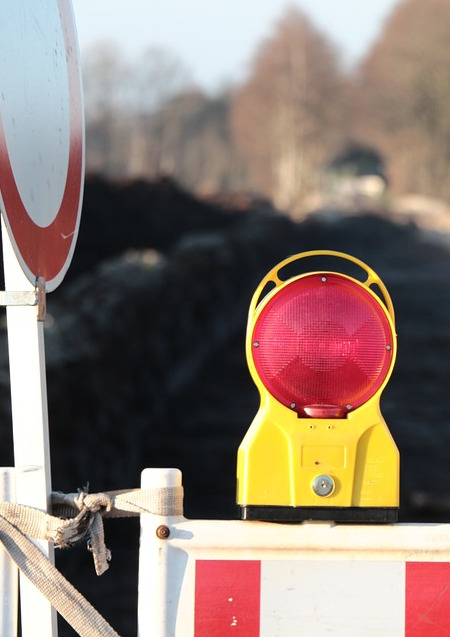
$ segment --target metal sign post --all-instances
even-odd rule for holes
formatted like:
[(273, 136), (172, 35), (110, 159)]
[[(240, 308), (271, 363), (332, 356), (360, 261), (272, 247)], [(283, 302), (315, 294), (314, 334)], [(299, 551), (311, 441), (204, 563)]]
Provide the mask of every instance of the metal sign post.
[[(47, 511), (51, 492), (50, 460), (45, 365), (43, 322), (37, 320), (38, 306), (11, 306), (7, 306), (8, 343), (11, 389), (11, 397), (17, 501), (35, 508)], [(22, 574), (20, 584), (22, 633), (24, 637), (36, 635), (36, 618), (39, 617), (39, 629), (41, 635), (55, 636), (57, 632), (55, 612), (47, 601)], [(25, 291), (34, 292), (34, 288), (25, 276), (13, 251), (9, 237), (2, 223), (2, 233), (6, 292), (11, 291)], [(47, 543), (36, 542), (53, 563), (53, 546)]]
[[(8, 554), (6, 550), (0, 550), (0, 634), (5, 636), (16, 635), (18, 623), (18, 570), (16, 564)], [(0, 468), (0, 499), (5, 502), (15, 502), (15, 472), (14, 468)]]
[[(43, 0), (4, 2), (0, 1), (0, 199), (5, 281), (4, 303), (7, 307), (7, 317), (17, 502), (47, 511), (51, 492), (51, 481), (43, 323), (45, 316), (45, 293), (53, 291), (62, 281), (72, 259), (79, 227), (84, 173), (84, 123), (79, 55), (71, 0)], [(20, 580), (22, 637), (35, 637), (38, 623), (40, 636), (56, 636), (56, 615), (49, 602), (22, 576)], [(40, 547), (53, 559), (51, 547), (44, 543)]]

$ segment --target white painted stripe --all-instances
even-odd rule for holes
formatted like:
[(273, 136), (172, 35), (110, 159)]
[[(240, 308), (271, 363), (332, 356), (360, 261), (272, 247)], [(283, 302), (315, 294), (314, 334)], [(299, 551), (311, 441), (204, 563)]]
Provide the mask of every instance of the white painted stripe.
[(284, 637), (288, 636), (315, 637), (399, 637), (404, 635), (405, 619), (405, 562), (329, 561), (286, 561), (263, 561), (261, 573), (261, 624), (260, 637)]

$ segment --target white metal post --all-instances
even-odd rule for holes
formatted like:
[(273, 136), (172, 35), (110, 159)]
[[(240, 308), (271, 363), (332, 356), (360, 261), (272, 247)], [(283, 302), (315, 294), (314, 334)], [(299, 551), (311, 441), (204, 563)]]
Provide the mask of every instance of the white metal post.
[[(6, 311), (7, 315), (9, 362), (10, 368), (12, 419), (16, 476), (16, 498), (18, 503), (25, 504), (44, 511), (48, 511), (51, 492), (51, 482), (44, 344), (43, 322), (37, 320), (37, 306), (9, 306)], [(36, 637), (38, 623), (40, 637), (57, 637), (56, 613), (47, 600), (25, 577), (20, 576), (20, 596), (22, 631), (22, 637)], [(2, 216), (2, 235), (5, 281), (5, 291), (33, 291), (34, 287), (24, 274), (16, 257)], [(53, 546), (45, 542), (36, 542), (44, 553), (53, 561)]]
[[(169, 548), (164, 538), (163, 533), (158, 535), (157, 530), (169, 529), (171, 524), (175, 520), (181, 520), (180, 516), (175, 517), (150, 514), (145, 514), (140, 515), (141, 521), (140, 552), (139, 559), (138, 614), (138, 637), (165, 637), (173, 632), (167, 628), (173, 618), (172, 614), (176, 609), (167, 607), (168, 586), (175, 584), (168, 581), (168, 552)], [(182, 487), (182, 478), (181, 471), (177, 469), (146, 469), (142, 472), (141, 483), (141, 489), (160, 489)]]
[[(2, 637), (12, 637), (17, 635), (18, 619), (18, 570), (16, 565), (5, 550), (0, 550), (0, 629)], [(15, 489), (15, 472), (14, 468), (0, 468), (0, 500), (6, 502), (16, 502)]]

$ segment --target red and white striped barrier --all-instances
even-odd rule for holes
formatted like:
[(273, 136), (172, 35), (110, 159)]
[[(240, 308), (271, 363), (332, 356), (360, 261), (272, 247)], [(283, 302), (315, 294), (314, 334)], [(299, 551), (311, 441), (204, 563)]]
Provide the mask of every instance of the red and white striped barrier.
[(194, 629), (192, 634), (196, 637), (266, 637), (303, 635), (312, 637), (334, 635), (345, 637), (387, 636), (426, 637), (442, 637), (450, 634), (450, 563), (369, 561), (233, 560), (197, 560), (195, 567), (195, 588)]
[[(329, 637), (444, 637), (450, 634), (450, 524), (340, 525), (323, 522), (289, 525), (243, 521), (203, 521), (187, 520), (181, 516), (142, 514), (139, 592), (139, 637)], [(182, 475), (174, 470), (145, 470), (142, 488), (155, 487), (155, 480), (161, 479), (160, 488), (175, 487)]]

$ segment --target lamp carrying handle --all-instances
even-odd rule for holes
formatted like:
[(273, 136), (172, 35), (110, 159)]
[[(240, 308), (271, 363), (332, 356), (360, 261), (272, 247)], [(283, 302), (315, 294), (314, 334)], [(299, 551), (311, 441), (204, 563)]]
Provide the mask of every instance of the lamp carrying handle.
[(266, 296), (270, 292), (276, 293), (276, 289), (284, 285), (288, 280), (280, 278), (280, 271), (288, 265), (306, 258), (317, 257), (335, 257), (352, 263), (358, 266), (364, 271), (367, 276), (365, 280), (359, 282), (369, 289), (373, 286), (377, 286), (381, 294), (385, 305), (393, 324), (395, 324), (395, 314), (391, 298), (384, 284), (376, 272), (362, 261), (354, 257), (342, 252), (327, 250), (315, 250), (297, 254), (287, 258), (272, 268), (262, 280), (256, 289), (251, 301), (249, 311), (249, 318), (252, 318), (259, 304)]

